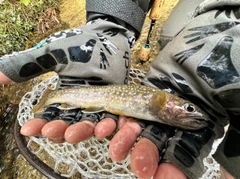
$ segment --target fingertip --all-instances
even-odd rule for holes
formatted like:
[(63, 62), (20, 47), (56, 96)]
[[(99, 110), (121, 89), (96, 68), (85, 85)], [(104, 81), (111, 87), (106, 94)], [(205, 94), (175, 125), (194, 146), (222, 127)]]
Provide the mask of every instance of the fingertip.
[(149, 178), (153, 177), (157, 169), (159, 160), (159, 153), (157, 147), (149, 140), (145, 138), (141, 138), (137, 143), (134, 148), (131, 154), (131, 159), (130, 157), (131, 164), (131, 168), (133, 172), (137, 177), (142, 178)]
[(102, 120), (95, 126), (94, 131), (94, 133), (96, 137), (97, 138), (101, 140), (102, 139), (108, 136), (115, 130), (117, 125), (116, 126), (116, 122), (112, 119), (110, 118), (106, 118)]
[(43, 127), (43, 126), (47, 124), (47, 121), (44, 119), (39, 118), (35, 118), (31, 120), (30, 120), (23, 125), (20, 130), (20, 133), (25, 136), (37, 136), (41, 135), (41, 131)]
[(79, 122), (72, 125), (67, 128), (65, 132), (64, 137), (67, 142), (72, 144), (76, 144), (82, 141), (89, 139), (94, 133), (94, 124), (92, 122), (88, 121), (82, 121), (84, 122)]
[(110, 156), (114, 161), (119, 162), (125, 159), (129, 153), (138, 137), (141, 131), (141, 127), (135, 122), (131, 122), (129, 121), (124, 124), (124, 125), (114, 136), (110, 143), (109, 148), (109, 152)]
[(49, 122), (45, 125), (43, 127), (41, 131), (43, 136), (47, 137), (48, 138), (52, 141), (56, 143), (60, 143), (64, 142), (64, 134), (67, 128), (68, 128), (68, 124), (65, 121), (61, 120), (56, 120)]

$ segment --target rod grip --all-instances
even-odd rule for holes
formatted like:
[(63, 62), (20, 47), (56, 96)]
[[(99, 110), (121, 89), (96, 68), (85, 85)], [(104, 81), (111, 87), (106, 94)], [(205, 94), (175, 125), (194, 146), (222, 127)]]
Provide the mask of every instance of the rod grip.
[(160, 11), (162, 7), (162, 5), (164, 1), (165, 0), (155, 0), (150, 12), (149, 17), (150, 19), (155, 20), (159, 19), (160, 15)]
[(147, 61), (149, 58), (151, 49), (149, 45), (144, 45), (144, 47), (143, 45), (139, 54), (139, 59), (143, 61)]

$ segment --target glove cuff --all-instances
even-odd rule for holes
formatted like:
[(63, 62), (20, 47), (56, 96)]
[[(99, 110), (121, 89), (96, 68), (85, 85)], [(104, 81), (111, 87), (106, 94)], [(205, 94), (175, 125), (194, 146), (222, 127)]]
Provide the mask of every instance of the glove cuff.
[(140, 34), (142, 26), (144, 22), (146, 13), (145, 13), (143, 9), (138, 6), (137, 4), (130, 0), (120, 0), (116, 2), (115, 0), (106, 0), (102, 1), (94, 0), (87, 0), (86, 3), (86, 9), (88, 13), (91, 12), (105, 14), (121, 20), (129, 24), (130, 25)]

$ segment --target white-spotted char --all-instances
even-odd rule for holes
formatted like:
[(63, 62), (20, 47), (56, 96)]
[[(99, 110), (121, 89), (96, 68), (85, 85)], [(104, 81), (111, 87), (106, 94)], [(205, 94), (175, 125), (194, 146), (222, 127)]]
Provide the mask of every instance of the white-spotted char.
[(38, 104), (32, 110), (35, 114), (52, 104), (61, 104), (61, 107), (67, 109), (72, 109), (81, 108), (83, 112), (90, 113), (105, 111), (113, 114), (131, 117), (141, 120), (147, 120), (166, 124), (184, 129), (195, 130), (206, 126), (209, 118), (198, 106), (188, 101), (177, 96), (156, 88), (137, 85), (110, 85), (106, 86), (96, 86), (72, 88), (57, 90), (47, 90), (43, 95)]

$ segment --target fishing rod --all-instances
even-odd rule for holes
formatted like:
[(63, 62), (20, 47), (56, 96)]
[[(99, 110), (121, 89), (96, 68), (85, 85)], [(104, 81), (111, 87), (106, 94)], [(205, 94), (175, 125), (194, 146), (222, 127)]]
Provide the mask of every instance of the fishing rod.
[(140, 51), (139, 58), (142, 62), (146, 62), (149, 58), (151, 50), (150, 43), (151, 32), (154, 26), (157, 19), (159, 19), (160, 15), (160, 10), (162, 7), (165, 0), (155, 0), (152, 7), (150, 11), (149, 18), (151, 19), (151, 23), (149, 29), (147, 39), (145, 43), (145, 45), (143, 45)]

